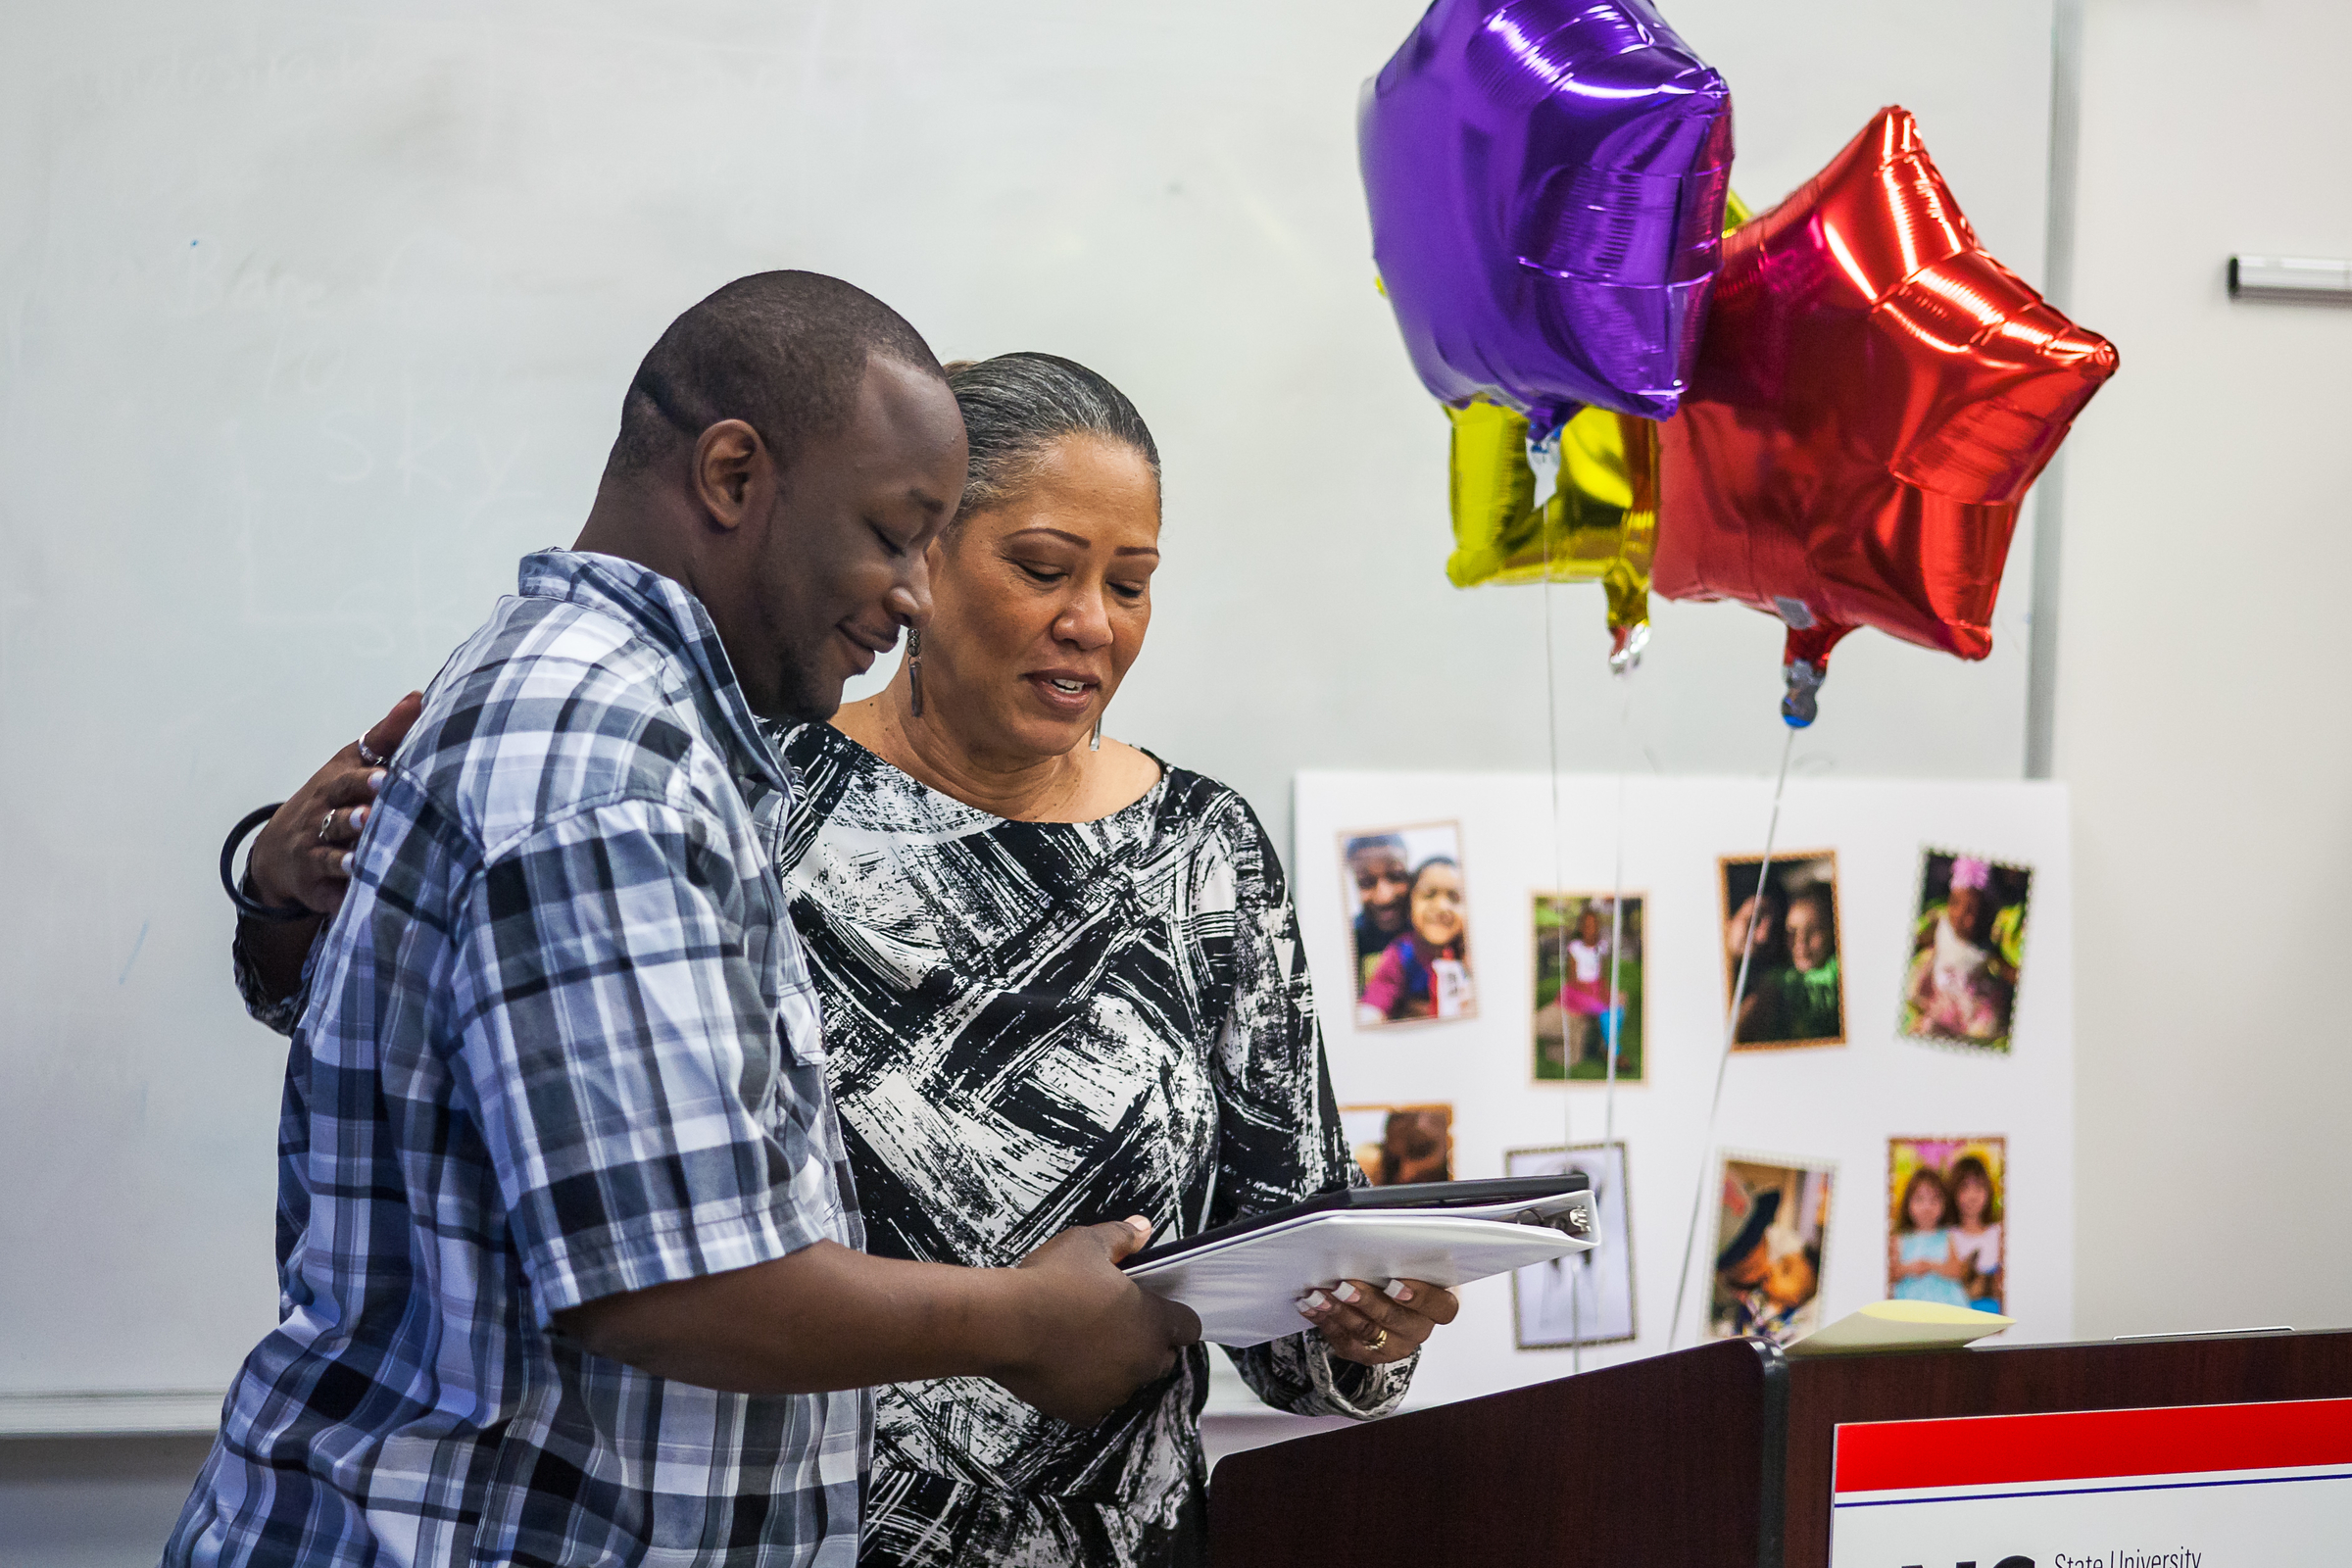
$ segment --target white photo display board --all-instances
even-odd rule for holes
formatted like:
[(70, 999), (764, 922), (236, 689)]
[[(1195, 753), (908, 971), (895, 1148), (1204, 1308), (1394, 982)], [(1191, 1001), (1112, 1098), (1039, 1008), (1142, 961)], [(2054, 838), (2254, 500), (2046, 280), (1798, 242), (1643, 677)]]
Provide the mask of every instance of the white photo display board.
[[(1560, 780), (1556, 857), (1550, 780), (1536, 774), (1304, 772), (1297, 780), (1293, 878), (1335, 1084), (1361, 1159), (1406, 1171), (1443, 1131), (1448, 1174), (1473, 1179), (1558, 1163), (1563, 1147), (1621, 1142), (1632, 1235), (1608, 1239), (1631, 1262), (1632, 1334), (1606, 1309), (1586, 1333), (1585, 1369), (1665, 1350), (1694, 1197), (1700, 1211), (1676, 1347), (1714, 1332), (1822, 1323), (1891, 1294), (1992, 1301), (2020, 1321), (2010, 1339), (2065, 1339), (2073, 1317), (2071, 871), (2064, 787), (2045, 783), (1789, 780), (1742, 1021), (1711, 1148), (1704, 1140), (1725, 1027), (1734, 915), (1754, 895), (1772, 800), (1768, 779), (1570, 776)], [(1410, 1403), (1433, 1404), (1569, 1374), (1575, 1354), (1554, 1323), (1523, 1315), (1507, 1276), (1464, 1288), (1462, 1314), (1427, 1350)], [(1392, 947), (1413, 937), (1433, 959), (1461, 966), (1477, 1004), (1443, 1015), (1444, 973)], [(1579, 1075), (1596, 1070), (1613, 1029), (1641, 1072), (1614, 1092)], [(1948, 1197), (1990, 1152), (1992, 1200), (1977, 1192), (1966, 1236)], [(1443, 823), (1454, 864), (1422, 877), (1414, 854)], [(1718, 1253), (1753, 1248), (1754, 1289), (1724, 1283)], [(1924, 1230), (1898, 1215), (1895, 1178), (1934, 1190), (1918, 1200)], [(1394, 831), (1406, 844), (1401, 869), (1374, 843)], [(1539, 957), (1535, 899), (1556, 893), (1547, 921)], [(1387, 956), (1377, 1014), (1359, 998)]]

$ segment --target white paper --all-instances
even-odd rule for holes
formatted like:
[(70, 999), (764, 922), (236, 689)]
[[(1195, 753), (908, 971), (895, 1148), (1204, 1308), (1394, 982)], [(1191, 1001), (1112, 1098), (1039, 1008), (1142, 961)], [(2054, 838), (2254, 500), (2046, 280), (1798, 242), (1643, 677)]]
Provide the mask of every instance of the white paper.
[(1785, 1348), (1789, 1355), (1836, 1354), (1960, 1348), (2011, 1328), (2015, 1320), (1998, 1314), (1947, 1304), (1906, 1299), (1872, 1302)]

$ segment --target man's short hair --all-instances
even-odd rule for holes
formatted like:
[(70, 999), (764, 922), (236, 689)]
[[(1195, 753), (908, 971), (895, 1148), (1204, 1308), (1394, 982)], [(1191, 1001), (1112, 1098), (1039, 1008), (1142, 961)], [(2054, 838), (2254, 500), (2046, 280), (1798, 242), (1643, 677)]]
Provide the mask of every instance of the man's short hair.
[(1389, 833), (1354, 837), (1347, 842), (1344, 858), (1350, 862), (1362, 856), (1374, 853), (1393, 853), (1400, 859), (1404, 858), (1406, 852), (1405, 842), (1399, 834)]
[(745, 276), (725, 285), (676, 318), (646, 356), (624, 397), (620, 427), (606, 471), (616, 476), (643, 472), (721, 419), (738, 418), (754, 426), (780, 465), (791, 465), (807, 441), (846, 424), (869, 360), (878, 356), (944, 377), (936, 358), (917, 330), (881, 301), (840, 279), (808, 271), (776, 270)]

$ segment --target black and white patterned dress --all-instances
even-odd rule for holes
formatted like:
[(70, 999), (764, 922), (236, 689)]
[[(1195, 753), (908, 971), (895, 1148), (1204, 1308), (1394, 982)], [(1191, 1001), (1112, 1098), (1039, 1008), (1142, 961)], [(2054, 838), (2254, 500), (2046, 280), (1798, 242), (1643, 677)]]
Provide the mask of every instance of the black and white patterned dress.
[[(1246, 801), (1216, 782), (1172, 766), (1138, 803), (1094, 823), (1027, 823), (999, 818), (926, 787), (824, 724), (786, 735), (783, 752), (803, 782), (783, 846), (782, 878), (822, 1002), (830, 1072), (872, 1252), (964, 1265), (1007, 1266), (1065, 1227), (1145, 1214), (1166, 1239), (1361, 1181), (1339, 1127), (1298, 930), (1277, 855)], [(1178, 1564), (1202, 1560), (1205, 1470), (1196, 1423), (1208, 1374), (1200, 1347), (1093, 1431), (1050, 1419), (984, 1378), (944, 1379), (883, 1388), (860, 1561), (874, 1565)], [(1382, 1415), (1404, 1396), (1412, 1363), (1375, 1370), (1330, 1358), (1316, 1335), (1231, 1353), (1244, 1379), (1269, 1404), (1302, 1414)]]

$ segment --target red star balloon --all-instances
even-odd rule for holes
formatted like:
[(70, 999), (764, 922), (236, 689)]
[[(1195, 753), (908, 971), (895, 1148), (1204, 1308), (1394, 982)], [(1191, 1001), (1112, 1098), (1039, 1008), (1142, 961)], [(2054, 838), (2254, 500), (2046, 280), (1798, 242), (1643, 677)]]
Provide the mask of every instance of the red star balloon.
[(1990, 652), (1990, 618), (2021, 502), (2081, 410), (2118, 364), (2112, 345), (2070, 321), (1981, 247), (1902, 108), (1886, 108), (1812, 181), (1728, 238), (1698, 357), (1680, 414), (1663, 425), (1655, 589), (1671, 599), (1737, 599), (1786, 621), (1787, 720), (1809, 724), (1831, 648), (1858, 625), (1975, 661)]

